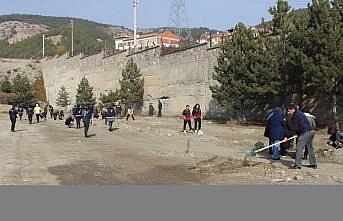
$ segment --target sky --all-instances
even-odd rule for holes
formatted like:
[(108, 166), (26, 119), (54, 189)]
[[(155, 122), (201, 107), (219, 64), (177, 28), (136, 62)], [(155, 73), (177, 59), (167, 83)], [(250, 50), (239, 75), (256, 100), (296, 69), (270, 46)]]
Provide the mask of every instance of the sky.
[[(87, 19), (103, 23), (124, 26), (132, 29), (133, 25), (133, 5), (132, 0), (0, 0), (0, 15), (16, 13), (35, 14), (53, 16), (60, 16), (73, 17)], [(268, 8), (274, 5), (277, 0), (185, 0), (186, 4), (187, 20), (186, 26), (191, 27), (208, 27), (220, 30), (225, 30), (235, 26), (238, 22), (242, 22), (248, 25), (255, 25), (259, 23), (262, 17), (269, 20)], [(137, 27), (142, 28), (168, 26), (170, 13), (173, 0), (139, 0), (137, 11)], [(289, 0), (290, 5), (294, 8), (305, 8), (310, 0)]]

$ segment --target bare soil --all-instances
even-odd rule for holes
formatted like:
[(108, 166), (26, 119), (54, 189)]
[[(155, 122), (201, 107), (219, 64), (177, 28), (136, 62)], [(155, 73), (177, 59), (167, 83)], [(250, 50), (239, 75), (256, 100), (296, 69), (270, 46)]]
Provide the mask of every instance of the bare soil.
[[(287, 168), (293, 164), (294, 151), (290, 151), (288, 158), (280, 161), (273, 161), (268, 154), (264, 153), (252, 158), (251, 166), (245, 167), (243, 162), (246, 150), (253, 146), (257, 141), (268, 142), (263, 136), (264, 127), (256, 126), (243, 126), (232, 123), (224, 124), (219, 124), (209, 121), (204, 121), (203, 126), (204, 135), (200, 136), (192, 133), (185, 134), (181, 132), (182, 120), (177, 118), (159, 118), (138, 117), (135, 122), (122, 119), (114, 123), (116, 130), (112, 132), (108, 131), (106, 126), (102, 120), (94, 120), (90, 130), (91, 138), (84, 139), (82, 129), (68, 128), (64, 125), (64, 121), (56, 121), (50, 120), (37, 124), (29, 125), (27, 120), (18, 121), (15, 134), (10, 132), (10, 122), (6, 114), (0, 114), (0, 184), (5, 185), (234, 185), (268, 184), (275, 185), (296, 185), (300, 184), (319, 185), (335, 185), (343, 183), (343, 150), (323, 151), (327, 137), (324, 131), (318, 131), (315, 140), (315, 146), (318, 153), (319, 168), (315, 170), (305, 167), (301, 170), (291, 170)], [(304, 165), (309, 163), (305, 160)]]

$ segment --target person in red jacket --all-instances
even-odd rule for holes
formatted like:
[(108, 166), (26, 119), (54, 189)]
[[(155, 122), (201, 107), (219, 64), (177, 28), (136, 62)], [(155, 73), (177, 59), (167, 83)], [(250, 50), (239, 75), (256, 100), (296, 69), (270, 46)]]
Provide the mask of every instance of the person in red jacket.
[(200, 105), (198, 104), (196, 104), (193, 109), (192, 114), (194, 118), (195, 128), (194, 127), (195, 132), (199, 135), (203, 134), (201, 130), (201, 118), (202, 118)]
[(186, 129), (187, 123), (191, 132), (192, 131), (191, 122), (191, 115), (190, 106), (188, 105), (186, 105), (186, 107), (183, 111), (182, 115), (183, 115), (184, 122), (184, 126), (183, 129), (184, 133), (187, 133)]

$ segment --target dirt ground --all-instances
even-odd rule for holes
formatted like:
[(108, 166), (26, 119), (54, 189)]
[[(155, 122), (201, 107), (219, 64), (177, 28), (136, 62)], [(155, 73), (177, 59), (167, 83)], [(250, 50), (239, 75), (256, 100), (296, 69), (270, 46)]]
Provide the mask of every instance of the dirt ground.
[[(272, 161), (266, 152), (253, 158), (250, 166), (244, 168), (243, 163), (246, 150), (258, 141), (267, 142), (263, 135), (264, 128), (256, 126), (241, 126), (233, 124), (219, 124), (209, 121), (203, 121), (203, 127), (204, 135), (200, 136), (190, 133), (181, 133), (182, 120), (177, 118), (159, 118), (138, 117), (135, 122), (122, 119), (114, 123), (116, 130), (112, 132), (107, 131), (107, 127), (102, 120), (94, 120), (90, 130), (91, 138), (86, 139), (82, 137), (83, 129), (68, 128), (64, 125), (64, 121), (56, 121), (50, 120), (37, 124), (29, 125), (27, 120), (18, 121), (15, 134), (10, 132), (10, 123), (7, 114), (0, 114), (0, 184), (5, 185), (242, 185), (260, 184), (283, 185), (290, 185), (307, 184), (311, 185), (324, 184), (335, 185), (343, 183), (343, 150), (323, 151), (327, 137), (324, 131), (318, 131), (315, 140), (315, 146), (319, 160), (319, 168), (315, 170), (305, 167), (301, 170), (291, 170), (287, 168), (294, 163), (294, 152), (290, 151), (288, 158), (280, 161)], [(304, 165), (309, 163), (305, 160)]]

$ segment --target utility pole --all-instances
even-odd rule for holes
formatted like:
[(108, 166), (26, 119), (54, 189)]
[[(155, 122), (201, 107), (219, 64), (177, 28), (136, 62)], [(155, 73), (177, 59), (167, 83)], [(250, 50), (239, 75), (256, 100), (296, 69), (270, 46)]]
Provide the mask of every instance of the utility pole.
[(133, 0), (134, 14), (134, 50), (136, 50), (137, 46), (137, 6), (138, 0)]
[(72, 19), (71, 21), (71, 28), (72, 32), (71, 30), (72, 39), (71, 46), (72, 44), (71, 48), (72, 47), (71, 55), (73, 58), (74, 54), (74, 24)]
[(45, 56), (45, 34), (43, 34), (43, 36), (42, 40), (43, 44), (42, 43), (43, 47), (42, 49), (43, 53), (43, 59)]

